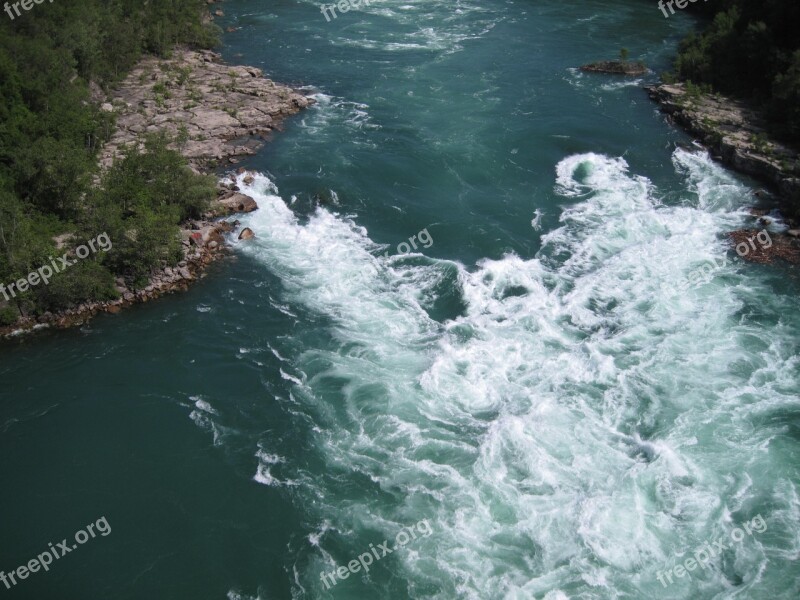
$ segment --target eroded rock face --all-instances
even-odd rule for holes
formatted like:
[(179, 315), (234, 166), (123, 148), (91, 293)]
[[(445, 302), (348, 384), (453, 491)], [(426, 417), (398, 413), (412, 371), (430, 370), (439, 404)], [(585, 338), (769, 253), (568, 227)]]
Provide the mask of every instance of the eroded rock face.
[(800, 217), (800, 157), (793, 149), (768, 137), (763, 119), (752, 109), (744, 103), (718, 94), (690, 94), (682, 83), (646, 87), (651, 98), (660, 103), (662, 112), (666, 113), (676, 123), (700, 139), (710, 150), (714, 156), (732, 168), (771, 184), (785, 200), (787, 211), (795, 217)]

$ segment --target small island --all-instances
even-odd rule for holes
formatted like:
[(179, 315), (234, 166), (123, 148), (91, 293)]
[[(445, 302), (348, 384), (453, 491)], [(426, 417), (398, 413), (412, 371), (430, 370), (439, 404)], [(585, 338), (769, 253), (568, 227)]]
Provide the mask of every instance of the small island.
[(624, 75), (629, 76), (638, 76), (647, 73), (647, 67), (642, 61), (628, 61), (628, 51), (625, 47), (620, 50), (620, 60), (600, 61), (587, 64), (580, 67), (580, 71), (589, 72)]

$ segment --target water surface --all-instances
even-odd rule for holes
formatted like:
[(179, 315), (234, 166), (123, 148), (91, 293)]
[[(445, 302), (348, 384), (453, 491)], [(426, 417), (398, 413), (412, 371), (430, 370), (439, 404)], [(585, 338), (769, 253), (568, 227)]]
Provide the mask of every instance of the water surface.
[[(694, 25), (685, 14), (666, 19), (649, 1), (380, 1), (327, 22), (315, 2), (230, 0), (224, 4), (227, 60), (261, 67), (274, 79), (302, 86), (318, 100), (245, 165), (261, 173), (247, 188), (262, 208), (241, 220), (257, 233), (188, 292), (97, 320), (78, 330), (48, 334), (0, 347), (0, 569), (10, 571), (104, 515), (113, 529), (4, 593), (10, 598), (127, 599), (439, 598), (443, 599), (796, 598), (800, 592), (798, 483), (798, 284), (795, 270), (744, 263), (727, 246), (724, 233), (747, 224), (753, 186), (695, 152), (675, 148), (685, 137), (667, 124), (639, 87), (656, 76), (627, 80), (580, 74), (574, 67), (627, 49), (657, 72), (666, 69), (680, 37)], [(760, 514), (767, 530), (748, 534), (703, 568), (664, 587), (657, 576)], [(423, 521), (430, 528), (363, 571), (331, 585), (320, 577)], [(686, 276), (726, 257), (727, 263), (685, 290), (679, 287)], [(410, 237), (418, 251), (399, 254)]]

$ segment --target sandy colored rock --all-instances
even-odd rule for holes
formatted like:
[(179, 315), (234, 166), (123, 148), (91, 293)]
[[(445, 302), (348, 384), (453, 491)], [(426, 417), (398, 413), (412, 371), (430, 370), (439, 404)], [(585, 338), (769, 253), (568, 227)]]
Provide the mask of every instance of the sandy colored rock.
[(285, 118), (298, 112), (314, 102), (297, 91), (264, 78), (261, 70), (255, 67), (225, 64), (218, 53), (177, 48), (170, 59), (146, 58), (137, 65), (112, 94), (117, 114), (117, 130), (101, 155), (100, 163), (107, 168), (119, 154), (121, 146), (139, 142), (145, 132), (166, 131), (179, 135), (183, 132), (187, 139), (176, 147), (198, 170), (233, 157), (253, 154), (262, 141), (252, 145), (230, 143), (235, 139), (246, 138), (256, 133), (269, 131)]
[(231, 213), (248, 213), (256, 210), (258, 206), (254, 199), (247, 195), (240, 193), (234, 193), (228, 197), (224, 197), (218, 202), (223, 206)]

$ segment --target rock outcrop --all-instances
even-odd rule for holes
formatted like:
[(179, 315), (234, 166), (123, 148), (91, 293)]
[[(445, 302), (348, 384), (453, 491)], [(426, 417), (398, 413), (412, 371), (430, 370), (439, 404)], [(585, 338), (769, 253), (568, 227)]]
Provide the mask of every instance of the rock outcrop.
[(646, 87), (651, 98), (660, 104), (662, 112), (666, 113), (670, 119), (693, 135), (709, 148), (712, 156), (732, 168), (767, 183), (780, 195), (784, 202), (783, 210), (794, 218), (800, 218), (800, 158), (797, 151), (768, 137), (764, 121), (755, 110), (744, 103), (718, 94), (690, 93), (684, 85), (679, 83)]
[(601, 61), (581, 66), (580, 70), (586, 72), (590, 72), (621, 75), (633, 76), (637, 76), (646, 74), (648, 70), (646, 66), (640, 62), (618, 61)]
[(138, 64), (112, 94), (108, 105), (116, 115), (117, 130), (101, 153), (101, 165), (110, 165), (122, 146), (137, 143), (145, 133), (163, 131), (179, 138), (178, 148), (196, 169), (217, 165), (234, 157), (254, 154), (268, 133), (280, 126), (281, 121), (308, 106), (314, 101), (293, 89), (264, 78), (261, 70), (255, 67), (226, 65), (215, 52), (176, 49), (171, 59), (146, 58)]
[[(282, 120), (309, 106), (313, 101), (297, 91), (264, 78), (261, 70), (253, 67), (225, 65), (215, 52), (176, 49), (171, 59), (146, 58), (136, 66), (109, 98), (105, 98), (99, 88), (93, 98), (104, 111), (115, 113), (117, 129), (99, 155), (101, 166), (108, 167), (120, 156), (123, 146), (140, 143), (147, 133), (164, 131), (176, 138), (175, 148), (187, 158), (192, 169), (198, 172), (207, 172), (221, 164), (235, 164), (241, 156), (254, 154), (271, 131), (278, 128)], [(202, 277), (206, 267), (226, 252), (225, 234), (235, 232), (240, 222), (215, 219), (238, 213), (251, 212), (259, 208), (253, 198), (241, 192), (234, 183), (219, 184), (217, 198), (204, 220), (185, 223), (181, 230), (184, 258), (175, 267), (164, 265), (140, 288), (119, 278), (115, 285), (120, 298), (112, 301), (87, 302), (56, 314), (46, 313), (37, 318), (24, 317), (10, 327), (0, 328), (0, 338), (48, 327), (64, 328), (82, 324), (101, 312), (116, 314), (127, 306), (151, 300), (167, 293), (186, 290), (190, 283)], [(254, 182), (256, 177), (240, 168), (244, 185)], [(255, 237), (251, 229), (244, 229), (238, 239)]]

